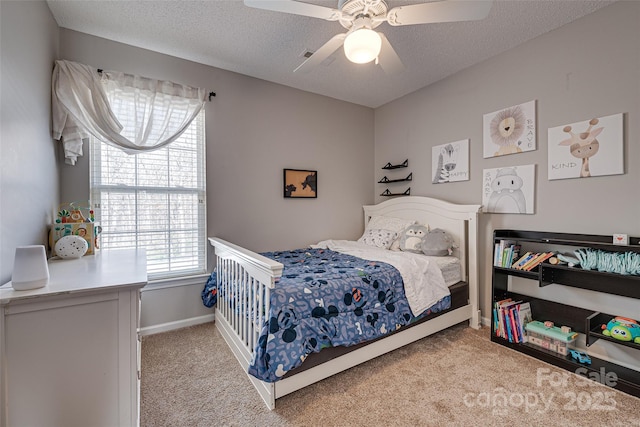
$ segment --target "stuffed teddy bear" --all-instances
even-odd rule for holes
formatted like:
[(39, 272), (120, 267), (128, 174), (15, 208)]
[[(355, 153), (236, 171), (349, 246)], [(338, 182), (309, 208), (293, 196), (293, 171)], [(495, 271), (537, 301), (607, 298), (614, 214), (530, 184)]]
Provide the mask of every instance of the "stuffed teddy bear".
[(424, 254), (430, 256), (442, 256), (451, 255), (455, 246), (453, 240), (448, 236), (444, 230), (437, 228), (437, 229), (430, 230), (422, 241), (421, 249)]

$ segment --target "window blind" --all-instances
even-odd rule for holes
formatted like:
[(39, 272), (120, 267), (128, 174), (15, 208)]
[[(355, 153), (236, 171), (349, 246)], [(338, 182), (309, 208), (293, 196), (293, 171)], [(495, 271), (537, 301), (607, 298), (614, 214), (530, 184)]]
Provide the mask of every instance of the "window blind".
[[(91, 166), (90, 177), (91, 197), (97, 219), (102, 227), (100, 242), (102, 250), (133, 248), (145, 248), (147, 253), (147, 268), (150, 279), (157, 279), (206, 273), (206, 231), (205, 118), (203, 109), (187, 129), (177, 140), (161, 149), (141, 154), (129, 155), (117, 148), (92, 138), (91, 143)], [(126, 110), (129, 105), (113, 105), (113, 108)], [(134, 120), (139, 119), (132, 115), (118, 114)], [(130, 127), (123, 123), (125, 130)]]

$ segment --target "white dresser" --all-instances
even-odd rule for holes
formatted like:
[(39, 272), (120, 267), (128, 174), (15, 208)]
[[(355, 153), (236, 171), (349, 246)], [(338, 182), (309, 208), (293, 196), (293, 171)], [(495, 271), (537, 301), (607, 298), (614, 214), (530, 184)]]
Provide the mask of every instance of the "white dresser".
[(140, 298), (140, 289), (147, 284), (146, 255), (143, 250), (107, 251), (73, 260), (57, 260), (49, 262), (50, 282), (45, 288), (16, 292), (9, 283), (0, 287), (0, 403), (0, 426), (63, 426), (67, 427), (82, 426), (135, 426), (139, 424), (139, 391), (140, 343), (138, 335)]

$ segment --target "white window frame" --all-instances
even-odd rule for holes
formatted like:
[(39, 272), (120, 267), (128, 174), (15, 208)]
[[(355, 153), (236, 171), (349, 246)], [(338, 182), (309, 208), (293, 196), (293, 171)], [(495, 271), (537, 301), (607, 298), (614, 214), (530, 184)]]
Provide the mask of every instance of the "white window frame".
[[(200, 126), (199, 132), (201, 138), (199, 150), (201, 158), (197, 159), (198, 167), (202, 169), (196, 175), (196, 180), (202, 181), (193, 188), (161, 186), (143, 186), (133, 185), (103, 184), (98, 182), (100, 178), (100, 162), (99, 157), (105, 149), (113, 150), (118, 148), (111, 147), (95, 138), (90, 137), (90, 186), (91, 202), (95, 212), (96, 220), (102, 227), (101, 242), (106, 242), (107, 236), (117, 234), (101, 223), (102, 215), (102, 193), (110, 191), (138, 194), (142, 192), (152, 192), (164, 194), (180, 193), (197, 195), (198, 205), (197, 210), (200, 217), (195, 220), (200, 222), (200, 226), (195, 226), (199, 231), (197, 248), (200, 254), (196, 257), (198, 266), (191, 269), (171, 270), (171, 258), (170, 251), (166, 260), (169, 266), (167, 270), (157, 272), (149, 271), (149, 280), (161, 283), (165, 281), (176, 283), (180, 278), (207, 275), (207, 253), (208, 245), (207, 240), (206, 187), (206, 163), (205, 112), (203, 108), (190, 126)], [(140, 231), (136, 217), (135, 232), (135, 244), (134, 248), (144, 248), (138, 237), (144, 233)], [(158, 150), (171, 150), (171, 143), (169, 145)], [(108, 250), (111, 248), (102, 245), (101, 250)], [(148, 265), (149, 267), (149, 251), (147, 251)], [(137, 157), (135, 170), (137, 171), (138, 167)], [(136, 171), (136, 181), (138, 176)], [(137, 206), (133, 209), (137, 211)]]

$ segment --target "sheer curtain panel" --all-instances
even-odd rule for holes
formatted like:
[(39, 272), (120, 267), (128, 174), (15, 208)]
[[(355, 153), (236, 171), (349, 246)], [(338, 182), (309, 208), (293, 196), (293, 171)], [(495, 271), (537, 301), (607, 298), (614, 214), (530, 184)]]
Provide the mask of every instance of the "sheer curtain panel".
[(53, 137), (63, 142), (66, 162), (73, 165), (82, 154), (82, 140), (90, 135), (129, 154), (133, 154), (151, 151), (161, 148), (174, 141), (184, 132), (203, 107), (206, 93), (204, 89), (112, 71), (99, 72), (95, 69), (85, 65), (69, 61), (59, 60), (55, 65), (52, 80)]

